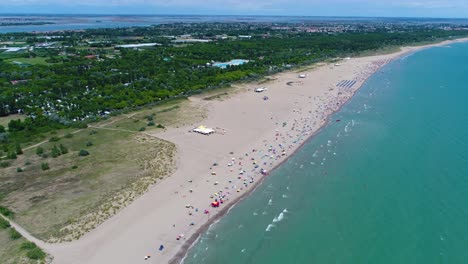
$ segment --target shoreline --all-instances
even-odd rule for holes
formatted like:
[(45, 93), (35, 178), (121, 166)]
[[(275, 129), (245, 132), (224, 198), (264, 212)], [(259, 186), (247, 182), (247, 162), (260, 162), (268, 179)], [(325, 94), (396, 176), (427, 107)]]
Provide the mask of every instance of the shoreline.
[[(180, 263), (202, 234), (225, 215), (242, 200), (252, 194), (268, 177), (258, 171), (264, 167), (270, 173), (285, 162), (330, 123), (331, 116), (341, 110), (372, 75), (378, 72), (387, 64), (409, 54), (431, 47), (468, 41), (464, 38), (424, 46), (406, 47), (395, 53), (353, 58), (336, 63), (324, 63), (303, 72), (292, 71), (275, 74), (271, 82), (262, 84), (252, 83), (238, 85), (234, 92), (219, 100), (203, 100), (204, 94), (188, 98), (196, 106), (208, 110), (204, 121), (182, 127), (171, 128), (153, 135), (177, 144), (178, 155), (177, 169), (173, 174), (149, 188), (147, 192), (96, 228), (78, 240), (71, 242), (44, 245), (44, 249), (54, 257), (53, 263), (63, 264), (86, 263)], [(199, 125), (208, 125), (224, 132), (206, 136), (187, 131)], [(223, 194), (224, 203), (218, 209), (208, 206), (219, 193)], [(342, 80), (356, 80), (356, 85), (348, 87), (338, 87)], [(264, 86), (269, 89), (263, 93), (253, 93), (254, 88)], [(306, 79), (299, 79), (298, 74), (307, 74)], [(164, 251), (156, 250), (160, 245), (164, 245)], [(148, 255), (153, 256), (148, 261), (142, 258)], [(262, 167), (254, 166), (258, 160)], [(211, 211), (204, 215), (203, 209)], [(221, 165), (214, 167), (213, 162)]]
[[(373, 75), (379, 72), (382, 68), (395, 61), (418, 52), (431, 48), (456, 43), (468, 42), (468, 38), (461, 38), (463, 39), (448, 40), (437, 43), (419, 46), (401, 47), (399, 52), (387, 54), (388, 55), (399, 54), (377, 68), (353, 91), (351, 96), (336, 110), (327, 115), (324, 123), (312, 134), (293, 150), (293, 152), (274, 166), (267, 175), (265, 175), (258, 181), (246, 192), (241, 195), (220, 210), (216, 215), (201, 226), (186, 240), (173, 257), (169, 260), (168, 264), (182, 264), (186, 258), (188, 253), (196, 244), (202, 235), (208, 231), (212, 226), (218, 222), (243, 200), (253, 194), (263, 183), (270, 175), (274, 171), (289, 160), (308, 143), (328, 125), (330, 124), (330, 118), (335, 114), (341, 111), (343, 107), (347, 105), (355, 95), (367, 82)], [(404, 48), (410, 48), (407, 51), (403, 51)], [(305, 71), (309, 72), (310, 70)]]

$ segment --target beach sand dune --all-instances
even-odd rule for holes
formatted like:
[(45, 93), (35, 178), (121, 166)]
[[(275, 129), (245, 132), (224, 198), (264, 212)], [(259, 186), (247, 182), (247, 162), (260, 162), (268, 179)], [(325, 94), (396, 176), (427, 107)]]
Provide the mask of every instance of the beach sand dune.
[[(46, 249), (55, 257), (53, 263), (63, 264), (74, 263), (100, 264), (105, 263), (158, 263), (179, 262), (186, 248), (200, 231), (200, 227), (216, 218), (218, 214), (251, 190), (263, 178), (265, 171), (269, 171), (286, 159), (327, 122), (327, 117), (347, 102), (368, 77), (388, 62), (402, 55), (422, 48), (422, 47), (403, 48), (399, 53), (341, 60), (338, 64), (326, 64), (301, 74), (306, 74), (306, 78), (298, 78), (299, 73), (289, 72), (275, 75), (273, 81), (261, 85), (251, 84), (242, 85), (236, 89), (240, 91), (223, 100), (203, 100), (200, 96), (190, 98), (192, 105), (208, 108), (208, 116), (203, 122), (184, 127), (168, 129), (164, 132), (154, 135), (175, 143), (178, 149), (178, 166), (174, 174), (156, 184), (145, 194), (106, 222), (77, 241), (62, 244), (46, 245)], [(190, 131), (195, 127), (202, 125), (216, 129), (215, 134), (203, 135)], [(216, 209), (209, 205), (216, 200), (223, 203)], [(253, 91), (260, 86), (267, 87), (266, 91), (259, 93)], [(348, 81), (354, 85), (343, 85), (344, 81)], [(159, 250), (160, 245), (164, 245), (164, 250)], [(145, 261), (145, 255), (151, 257)]]

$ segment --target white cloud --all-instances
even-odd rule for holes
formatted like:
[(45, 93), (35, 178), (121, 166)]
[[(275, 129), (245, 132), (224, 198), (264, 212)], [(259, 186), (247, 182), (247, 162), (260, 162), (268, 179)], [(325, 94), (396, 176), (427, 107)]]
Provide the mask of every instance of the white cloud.
[[(70, 7), (77, 6), (102, 7), (126, 7), (136, 7), (140, 6), (155, 7), (186, 8), (204, 8), (212, 10), (224, 10), (229, 9), (241, 11), (246, 10), (254, 11), (263, 10), (281, 10), (280, 6), (287, 6), (290, 1), (286, 0), (78, 0), (80, 1), (72, 0), (0, 0), (0, 6), (30, 6), (35, 5), (42, 6), (53, 5)], [(319, 1), (312, 0), (311, 2), (317, 2)], [(299, 0), (303, 2), (308, 2), (303, 0)]]
[(401, 2), (395, 2), (394, 4), (405, 7), (412, 8), (431, 8), (429, 9), (436, 8), (455, 8), (464, 7), (467, 5), (463, 2), (457, 1), (403, 1)]

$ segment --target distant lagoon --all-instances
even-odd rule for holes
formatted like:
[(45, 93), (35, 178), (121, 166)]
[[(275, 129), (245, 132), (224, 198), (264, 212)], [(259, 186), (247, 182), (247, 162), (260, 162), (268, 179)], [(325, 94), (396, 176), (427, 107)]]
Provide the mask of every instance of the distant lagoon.
[(461, 19), (403, 18), (370, 18), (348, 17), (319, 17), (297, 16), (212, 16), (190, 15), (159, 15), (155, 16), (147, 15), (39, 15), (0, 14), (0, 22), (12, 22), (3, 19), (8, 18), (18, 19), (16, 22), (28, 18), (25, 22), (48, 23), (43, 25), (30, 25), (0, 26), (0, 33), (25, 32), (59, 31), (68, 30), (79, 30), (95, 28), (110, 28), (141, 27), (162, 24), (182, 22), (189, 23), (218, 22), (284, 23), (326, 22), (335, 23), (339, 22), (354, 23), (373, 23), (377, 22), (398, 23), (412, 22), (413, 23), (428, 23), (432, 22), (439, 23), (449, 23), (459, 24), (468, 23), (468, 19)]

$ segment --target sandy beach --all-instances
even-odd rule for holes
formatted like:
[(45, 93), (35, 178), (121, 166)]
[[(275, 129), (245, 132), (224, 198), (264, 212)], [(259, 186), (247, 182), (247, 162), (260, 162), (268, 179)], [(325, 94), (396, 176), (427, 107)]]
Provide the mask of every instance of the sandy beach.
[[(449, 44), (456, 41), (448, 41), (428, 46), (406, 47), (395, 53), (366, 57), (346, 58), (334, 63), (320, 64), (309, 70), (298, 72), (292, 71), (270, 76), (271, 81), (261, 84), (254, 83), (238, 85), (233, 92), (219, 100), (203, 100), (203, 95), (189, 98), (194, 106), (207, 109), (208, 115), (204, 121), (184, 127), (172, 128), (154, 135), (177, 144), (178, 164), (175, 173), (151, 187), (144, 195), (91, 232), (74, 242), (55, 244), (38, 243), (54, 257), (53, 263), (61, 264), (84, 263), (92, 264), (111, 263), (180, 263), (188, 249), (202, 232), (206, 231), (211, 223), (226, 213), (230, 207), (254, 189), (270, 171), (283, 162), (327, 123), (335, 120), (328, 120), (329, 115), (340, 109), (354, 94), (370, 76), (392, 60), (424, 48)], [(201, 125), (212, 128), (216, 132), (208, 136), (193, 132), (193, 128)], [(254, 92), (259, 87), (265, 87), (264, 92)], [(219, 207), (210, 206), (214, 201), (219, 202)]]

